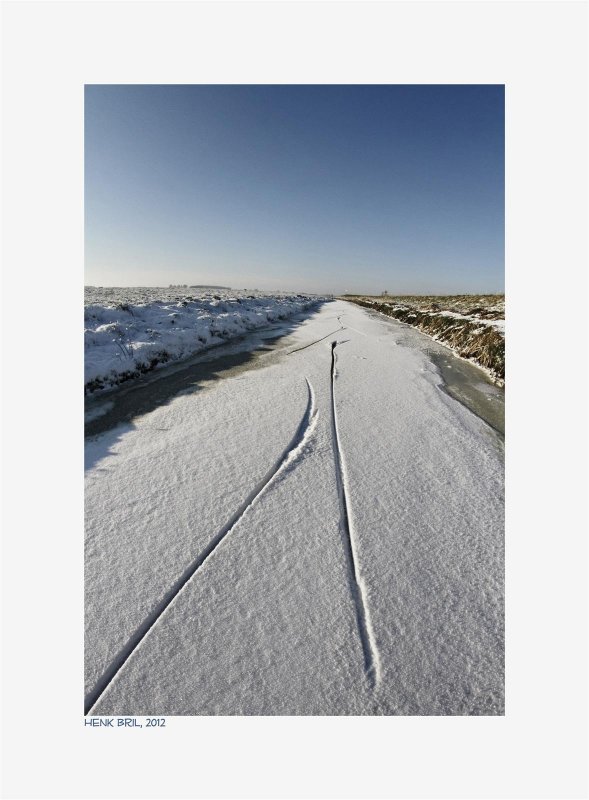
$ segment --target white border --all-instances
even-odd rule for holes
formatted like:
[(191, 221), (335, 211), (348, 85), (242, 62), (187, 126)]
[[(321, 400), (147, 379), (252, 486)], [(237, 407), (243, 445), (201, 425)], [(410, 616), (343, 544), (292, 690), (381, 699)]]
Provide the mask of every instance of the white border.
[[(295, 797), (583, 797), (587, 748), (586, 459), (586, 349), (587, 181), (587, 5), (583, 2), (437, 2), (105, 3), (4, 3), (4, 183), (5, 545), (4, 700), (6, 797), (74, 798)], [(177, 718), (163, 732), (84, 730), (81, 715), (82, 566), (81, 349), (79, 336), (83, 277), (82, 84), (111, 82), (376, 83), (506, 83), (507, 91), (508, 503), (507, 507), (508, 647), (507, 717), (503, 718)], [(44, 343), (60, 346), (59, 371)]]

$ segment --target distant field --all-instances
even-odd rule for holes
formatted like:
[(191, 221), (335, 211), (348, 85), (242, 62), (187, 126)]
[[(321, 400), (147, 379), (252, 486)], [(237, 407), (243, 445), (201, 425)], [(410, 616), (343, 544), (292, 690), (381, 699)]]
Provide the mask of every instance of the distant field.
[(382, 295), (377, 296), (357, 295), (345, 295), (340, 298), (387, 315), (418, 328), (436, 340), (452, 348), (457, 354), (474, 362), (485, 369), (499, 385), (503, 385), (505, 380), (505, 295), (408, 296)]

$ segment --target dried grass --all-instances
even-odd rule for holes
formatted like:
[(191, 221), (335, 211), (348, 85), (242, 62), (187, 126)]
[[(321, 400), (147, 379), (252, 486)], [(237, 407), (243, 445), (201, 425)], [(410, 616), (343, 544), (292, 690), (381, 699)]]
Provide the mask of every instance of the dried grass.
[[(392, 297), (346, 296), (342, 298), (364, 307), (372, 309), (415, 327), (456, 351), (461, 357), (471, 360), (486, 369), (500, 386), (505, 382), (505, 339), (502, 333), (484, 323), (484, 320), (504, 319), (504, 295), (462, 295), (445, 297), (413, 297), (406, 296)], [(442, 310), (477, 318), (469, 319), (442, 315)]]

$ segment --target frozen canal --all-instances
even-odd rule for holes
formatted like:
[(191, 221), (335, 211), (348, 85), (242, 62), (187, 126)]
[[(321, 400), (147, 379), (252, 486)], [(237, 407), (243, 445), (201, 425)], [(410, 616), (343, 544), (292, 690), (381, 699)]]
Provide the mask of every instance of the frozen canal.
[(123, 389), (90, 405), (86, 446), (86, 712), (105, 715), (290, 714), (498, 715), (503, 713), (503, 579), (504, 575), (502, 397), (475, 368), (458, 360), (416, 330), (338, 300), (277, 331), (259, 332), (253, 354), (234, 343), (229, 352), (211, 352), (198, 366), (179, 365), (137, 389)]

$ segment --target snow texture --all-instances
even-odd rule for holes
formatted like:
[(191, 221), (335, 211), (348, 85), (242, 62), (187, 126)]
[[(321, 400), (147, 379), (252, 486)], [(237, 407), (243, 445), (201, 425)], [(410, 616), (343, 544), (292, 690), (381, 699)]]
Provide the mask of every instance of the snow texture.
[[(109, 304), (104, 290), (93, 290), (88, 286), (86, 299), (100, 298), (103, 303), (87, 302), (84, 315), (85, 377), (86, 392), (109, 388), (161, 365), (193, 355), (205, 348), (222, 343), (241, 334), (293, 316), (316, 305), (322, 298), (309, 295), (268, 295), (229, 291), (218, 294), (203, 293), (199, 295), (159, 290), (140, 292), (117, 290)], [(132, 300), (144, 301), (133, 304), (123, 300), (128, 294)], [(155, 298), (168, 295), (164, 300)]]
[(503, 459), (501, 442), (487, 425), (441, 389), (441, 378), (424, 350), (407, 345), (400, 323), (376, 317), (351, 304), (338, 301), (324, 305), (288, 336), (286, 355), (270, 365), (215, 382), (87, 443), (86, 502), (86, 696), (88, 713), (110, 715), (496, 715), (504, 713), (503, 662)]

